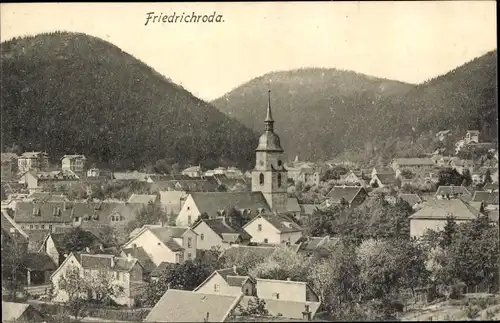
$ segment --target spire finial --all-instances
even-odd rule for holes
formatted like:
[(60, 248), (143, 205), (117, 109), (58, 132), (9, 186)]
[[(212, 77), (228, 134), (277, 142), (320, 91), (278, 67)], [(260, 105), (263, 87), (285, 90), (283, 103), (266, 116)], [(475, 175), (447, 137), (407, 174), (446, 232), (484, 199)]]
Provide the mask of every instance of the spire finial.
[(265, 121), (266, 125), (266, 131), (273, 131), (273, 125), (274, 121), (272, 117), (271, 106), (271, 100), (270, 95), (271, 91), (272, 90), (268, 89), (268, 102), (267, 113)]

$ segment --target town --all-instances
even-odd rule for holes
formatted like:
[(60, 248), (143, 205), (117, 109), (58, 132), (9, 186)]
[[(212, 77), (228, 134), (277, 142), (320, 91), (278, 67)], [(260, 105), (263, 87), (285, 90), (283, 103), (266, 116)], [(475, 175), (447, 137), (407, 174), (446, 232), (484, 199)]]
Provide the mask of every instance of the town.
[[(489, 144), (481, 142), (479, 131), (469, 130), (456, 145), (456, 152), (481, 148), (485, 154), (473, 160), (441, 155), (439, 150), (425, 158), (397, 158), (383, 168), (361, 169), (330, 163), (323, 165), (299, 160), (286, 161), (274, 124), (270, 96), (262, 133), (255, 151), (255, 169), (245, 171), (233, 167), (205, 170), (200, 166), (193, 166), (172, 174), (152, 174), (139, 171), (112, 173), (108, 170), (87, 167), (84, 155), (64, 155), (55, 170), (46, 152), (2, 153), (2, 260), (12, 272), (3, 272), (3, 293), (11, 296), (68, 305), (76, 318), (87, 308), (96, 315), (103, 313), (87, 304), (149, 309), (141, 311), (121, 312), (145, 322), (180, 321), (224, 321), (249, 316), (262, 316), (292, 320), (311, 320), (325, 314), (333, 303), (350, 300), (356, 287), (351, 286), (334, 300), (338, 282), (370, 286), (370, 298), (381, 293), (406, 306), (416, 299), (427, 303), (444, 291), (429, 290), (444, 286), (456, 293), (465, 289), (490, 293), (495, 287), (498, 272), (487, 266), (486, 254), (468, 259), (490, 271), (479, 276), (475, 272), (457, 276), (442, 272), (442, 268), (425, 269), (429, 262), (438, 262), (436, 253), (443, 252), (441, 235), (463, 226), (465, 236), (469, 226), (481, 226), (485, 240), (492, 227), (498, 226), (498, 151)], [(356, 282), (345, 282), (338, 271), (348, 270), (351, 253), (371, 252), (373, 256), (364, 259)], [(398, 283), (389, 281), (379, 286), (373, 281), (379, 275), (410, 275)], [(384, 257), (393, 257), (399, 268), (374, 268)], [(387, 245), (372, 239), (382, 237), (404, 243), (403, 247)], [(368, 215), (366, 228), (355, 228), (352, 222)], [(403, 248), (403, 253), (381, 255), (387, 248)], [(90, 291), (85, 306), (78, 291)], [(437, 141), (445, 140), (446, 130), (436, 133)], [(27, 316), (31, 305), (23, 305)], [(408, 252), (415, 258), (405, 261)], [(50, 313), (58, 314), (55, 304)], [(188, 301), (192, 306), (179, 308)]]
[(500, 247), (498, 137), (498, 108), (496, 3), (490, 1), (330, 2), (221, 3), (89, 4), (81, 3), (1, 4), (0, 52), (1, 164), (0, 207), (1, 211), (2, 323), (312, 322), (365, 321), (500, 321)]

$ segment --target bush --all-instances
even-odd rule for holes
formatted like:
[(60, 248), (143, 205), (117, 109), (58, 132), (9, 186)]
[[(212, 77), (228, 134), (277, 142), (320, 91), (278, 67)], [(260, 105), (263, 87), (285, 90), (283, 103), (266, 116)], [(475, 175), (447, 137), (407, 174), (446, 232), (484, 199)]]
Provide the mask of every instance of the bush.
[(149, 313), (151, 309), (139, 309), (127, 310), (123, 309), (121, 310), (115, 309), (89, 308), (87, 311), (87, 315), (93, 317), (104, 318), (109, 320), (126, 321), (140, 321), (142, 322)]
[(466, 305), (464, 309), (464, 312), (467, 317), (467, 318), (471, 319), (475, 317), (479, 312), (481, 310), (479, 306), (475, 305)]

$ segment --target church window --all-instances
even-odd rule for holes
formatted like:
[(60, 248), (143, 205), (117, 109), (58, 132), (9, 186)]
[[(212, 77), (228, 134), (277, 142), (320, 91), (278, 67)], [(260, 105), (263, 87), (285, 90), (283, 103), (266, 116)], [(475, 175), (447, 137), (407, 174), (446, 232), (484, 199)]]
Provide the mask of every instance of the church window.
[(259, 181), (260, 185), (264, 185), (264, 174), (261, 173), (259, 176)]
[(281, 187), (282, 181), (281, 175), (280, 172), (277, 176), (278, 187)]
[(278, 166), (282, 166), (282, 161), (280, 160), (278, 160), (277, 164)]

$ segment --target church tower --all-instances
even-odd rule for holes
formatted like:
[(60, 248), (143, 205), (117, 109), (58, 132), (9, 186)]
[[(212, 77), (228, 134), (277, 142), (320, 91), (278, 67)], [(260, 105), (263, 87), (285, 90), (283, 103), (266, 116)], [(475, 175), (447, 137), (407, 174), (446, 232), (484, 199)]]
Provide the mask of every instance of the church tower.
[(262, 192), (268, 204), (273, 212), (282, 213), (287, 211), (287, 202), (288, 198), (287, 189), (287, 171), (284, 166), (284, 150), (281, 148), (279, 136), (275, 133), (273, 128), (274, 122), (271, 111), (270, 90), (268, 92), (268, 100), (267, 115), (265, 121), (265, 133), (259, 139), (259, 143), (256, 149), (256, 165), (252, 172), (252, 192)]

